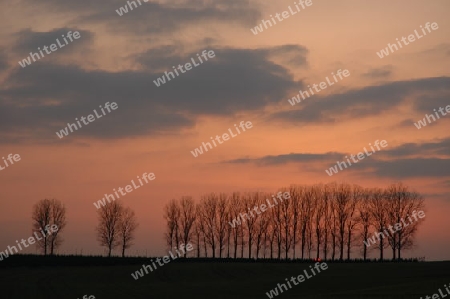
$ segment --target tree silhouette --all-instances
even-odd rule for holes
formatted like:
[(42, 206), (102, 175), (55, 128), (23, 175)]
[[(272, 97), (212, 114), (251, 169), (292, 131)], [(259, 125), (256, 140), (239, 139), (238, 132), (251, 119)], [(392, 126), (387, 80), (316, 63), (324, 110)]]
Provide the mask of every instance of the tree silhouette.
[[(412, 248), (414, 244), (414, 237), (422, 221), (417, 220), (390, 235), (385, 232), (391, 226), (413, 217), (424, 208), (424, 200), (418, 193), (399, 183), (390, 185), (386, 189), (378, 188), (371, 189), (345, 183), (316, 184), (311, 186), (299, 185), (292, 185), (288, 188), (279, 188), (283, 193), (289, 191), (290, 198), (275, 204), (275, 195), (260, 192), (232, 193), (228, 195), (223, 193), (211, 193), (201, 196), (197, 203), (190, 197), (182, 197), (181, 201), (171, 200), (165, 207), (164, 213), (167, 224), (166, 239), (169, 246), (180, 239), (185, 242), (192, 239), (196, 246), (198, 257), (208, 257), (208, 251), (212, 251), (212, 257), (223, 257), (222, 250), (227, 249), (227, 257), (246, 258), (297, 258), (297, 250), (300, 249), (302, 259), (313, 256), (317, 259), (350, 260), (352, 250), (357, 247), (365, 261), (369, 252), (369, 239), (374, 240), (373, 235), (380, 240), (370, 250), (378, 250), (380, 260), (384, 260), (384, 249), (391, 245), (394, 258), (400, 259), (402, 251)], [(267, 207), (269, 200), (276, 205)], [(263, 213), (259, 209), (264, 205)]]
[(131, 242), (135, 239), (134, 234), (138, 226), (138, 223), (134, 211), (127, 207), (122, 209), (122, 212), (120, 216), (119, 227), (119, 238), (121, 243), (122, 251), (122, 257), (125, 257), (125, 250), (129, 248), (133, 245), (135, 245)]
[[(43, 236), (41, 238), (37, 238), (36, 243), (37, 247), (41, 249), (46, 256), (50, 250), (50, 255), (54, 255), (55, 251), (62, 243), (61, 231), (66, 227), (66, 210), (63, 204), (58, 199), (43, 199), (34, 205), (32, 213), (32, 218), (33, 222), (32, 227), (33, 232)], [(52, 225), (56, 225), (57, 230), (51, 229)]]
[(117, 247), (120, 243), (120, 222), (123, 209), (122, 204), (118, 201), (114, 201), (98, 209), (98, 217), (99, 223), (96, 229), (97, 231), (97, 238), (101, 246), (105, 246), (108, 251), (108, 257), (111, 257), (112, 250)]

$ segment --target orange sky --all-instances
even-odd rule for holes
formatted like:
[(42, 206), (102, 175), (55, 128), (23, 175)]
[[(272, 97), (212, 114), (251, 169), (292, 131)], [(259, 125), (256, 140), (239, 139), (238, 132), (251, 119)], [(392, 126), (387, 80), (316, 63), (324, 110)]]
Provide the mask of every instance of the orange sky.
[[(43, 198), (58, 198), (66, 204), (68, 221), (61, 253), (103, 253), (95, 238), (96, 210), (92, 203), (114, 188), (123, 187), (139, 174), (154, 172), (157, 179), (125, 196), (124, 203), (135, 210), (140, 224), (132, 254), (163, 254), (164, 250), (162, 209), (169, 200), (184, 195), (198, 196), (207, 192), (259, 190), (272, 192), (291, 183), (308, 184), (343, 181), (369, 187), (383, 187), (400, 180), (425, 196), (427, 209), (426, 219), (417, 236), (417, 248), (407, 254), (434, 260), (449, 259), (450, 235), (448, 231), (450, 207), (450, 154), (449, 115), (419, 130), (413, 124), (436, 108), (450, 106), (450, 26), (448, 1), (389, 1), (365, 2), (355, 0), (314, 1), (312, 6), (257, 35), (249, 30), (271, 15), (284, 10), (294, 1), (228, 1), (224, 4), (192, 0), (149, 2), (120, 17), (114, 12), (127, 1), (41, 1), (21, 0), (0, 4), (0, 141), (0, 157), (19, 153), (22, 160), (0, 172), (0, 250), (31, 234), (31, 210), (34, 203)], [(324, 171), (350, 153), (356, 154), (377, 139), (388, 141), (389, 147), (330, 178)], [(216, 52), (215, 58), (158, 88), (152, 82), (175, 64), (183, 64), (205, 49)], [(55, 133), (77, 117), (85, 116), (107, 101), (119, 103), (117, 110), (60, 140)], [(39, 47), (48, 45), (68, 30), (81, 32), (80, 39), (24, 68), (17, 63)], [(349, 69), (351, 76), (292, 107), (287, 100), (310, 84), (319, 83), (337, 69)], [(189, 152), (213, 136), (224, 133), (242, 120), (253, 122), (253, 128), (196, 158)], [(438, 22), (439, 29), (382, 59), (375, 53), (402, 36), (407, 36), (427, 22)]]

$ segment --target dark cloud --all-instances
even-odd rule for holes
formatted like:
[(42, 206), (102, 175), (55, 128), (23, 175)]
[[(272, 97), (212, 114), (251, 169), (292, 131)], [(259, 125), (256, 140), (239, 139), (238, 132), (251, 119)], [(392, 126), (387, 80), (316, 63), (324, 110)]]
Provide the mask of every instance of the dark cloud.
[(387, 65), (379, 68), (375, 68), (370, 70), (362, 75), (364, 77), (374, 79), (386, 79), (392, 75), (392, 67), (391, 65)]
[(446, 156), (450, 157), (450, 136), (449, 138), (438, 140), (433, 142), (415, 143), (406, 143), (392, 149), (386, 149), (382, 151), (382, 155), (387, 156), (393, 158), (405, 157), (410, 156), (428, 156), (426, 157), (435, 156)]
[(297, 45), (284, 45), (266, 49), (261, 49), (272, 55), (277, 59), (282, 59), (283, 63), (294, 67), (306, 67), (308, 64), (306, 58), (309, 52), (307, 48)]
[[(201, 115), (232, 115), (239, 112), (257, 110), (276, 102), (297, 84), (286, 69), (268, 59), (273, 55), (272, 50), (214, 49), (216, 57), (158, 87), (153, 82), (164, 72), (154, 72), (148, 67), (140, 71), (109, 72), (100, 70), (90, 71), (83, 70), (75, 66), (63, 66), (49, 63), (37, 64), (32, 68), (18, 69), (11, 73), (0, 91), (0, 125), (10, 132), (15, 132), (30, 139), (41, 138), (56, 138), (55, 133), (77, 117), (89, 115), (92, 110), (108, 101), (118, 103), (120, 108), (91, 126), (84, 128), (69, 138), (74, 138), (77, 134), (99, 138), (119, 138), (173, 131), (193, 126), (195, 122), (195, 117)], [(146, 52), (148, 65), (154, 65), (158, 59), (164, 62), (166, 71), (173, 70), (170, 65), (176, 61), (176, 65), (190, 62), (190, 57), (196, 57), (195, 53), (178, 56), (175, 49), (168, 47)], [(7, 138), (3, 132), (3, 142), (16, 141)]]
[[(164, 34), (172, 31), (176, 31), (190, 25), (208, 21), (215, 22), (235, 22), (245, 26), (252, 26), (260, 17), (260, 13), (257, 7), (251, 5), (249, 1), (244, 0), (212, 1), (196, 0), (176, 1), (172, 1), (166, 4), (141, 0), (142, 5), (136, 0), (134, 0), (138, 7), (133, 6), (133, 10), (127, 5), (127, 1), (121, 0), (99, 0), (95, 1), (85, 0), (43, 0), (38, 3), (27, 0), (23, 0), (24, 4), (40, 5), (45, 8), (66, 13), (75, 13), (79, 16), (75, 23), (80, 24), (89, 24), (97, 23), (106, 25), (112, 31), (116, 33), (120, 32), (139, 35), (152, 33), (157, 34)], [(128, 6), (128, 12), (119, 17), (116, 11), (124, 6)]]
[[(450, 105), (450, 88), (442, 91), (437, 91), (433, 94), (424, 95), (420, 97), (415, 98), (411, 100), (415, 109), (419, 112), (427, 114), (434, 114), (434, 108), (437, 112), (440, 108), (444, 108), (444, 114), (446, 106)], [(439, 112), (439, 117), (444, 118), (446, 117)]]
[(416, 120), (414, 120), (410, 118), (408, 119), (406, 119), (401, 121), (392, 127), (397, 128), (395, 127), (404, 128), (409, 128), (407, 127), (412, 128), (410, 127), (415, 125), (413, 124), (418, 121)]
[[(343, 171), (364, 173), (381, 177), (394, 178), (433, 177), (445, 177), (450, 176), (450, 137), (433, 142), (417, 143), (407, 143), (391, 149), (385, 149), (376, 152), (358, 163), (354, 163)], [(301, 153), (294, 153), (271, 156), (266, 156), (258, 158), (241, 158), (222, 162), (224, 163), (239, 164), (251, 164), (261, 167), (277, 166), (295, 163), (302, 164), (302, 168), (307, 167), (308, 170), (317, 171), (321, 172), (331, 167), (335, 166), (337, 161), (343, 161), (345, 156), (350, 153), (329, 152), (321, 154)], [(449, 159), (436, 157), (436, 156), (448, 156)]]
[(280, 165), (292, 163), (311, 163), (327, 161), (342, 159), (346, 155), (342, 153), (332, 152), (321, 154), (299, 153), (293, 153), (273, 156), (273, 155), (266, 156), (259, 158), (243, 158), (226, 161), (222, 163), (239, 164), (254, 164), (260, 166), (267, 166)]
[(432, 48), (419, 52), (419, 54), (423, 54), (433, 56), (433, 57), (440, 56), (450, 56), (450, 44), (448, 43), (442, 43)]
[[(309, 53), (308, 49), (299, 45), (282, 45), (280, 46), (250, 50), (222, 49), (217, 50), (227, 53), (242, 53), (243, 56), (245, 52), (250, 53), (244, 58), (252, 60), (247, 63), (258, 63), (258, 60), (267, 60), (269, 59), (282, 62), (285, 64), (292, 65), (298, 67), (308, 67), (307, 56)], [(132, 59), (139, 63), (149, 70), (168, 69), (179, 64), (190, 60), (191, 57), (196, 57), (196, 54), (201, 54), (201, 51), (195, 53), (183, 54), (184, 50), (183, 47), (172, 45), (168, 45), (148, 50), (146, 52), (133, 56)], [(209, 44), (210, 48), (208, 49), (213, 49), (216, 47), (211, 43), (215, 41), (210, 39), (205, 41), (204, 44)], [(282, 74), (285, 75), (284, 69), (279, 68), (282, 70)], [(255, 56), (255, 59), (254, 59), (250, 56)]]
[[(14, 34), (16, 38), (16, 43), (13, 47), (14, 51), (21, 55), (29, 55), (29, 52), (38, 53), (38, 46), (42, 50), (45, 56), (48, 55), (43, 49), (43, 45), (48, 47), (52, 44), (57, 44), (58, 50), (51, 55), (66, 53), (72, 53), (80, 51), (80, 50), (93, 42), (94, 34), (89, 31), (72, 28), (58, 28), (51, 31), (45, 32), (38, 32), (28, 29), (20, 31)], [(80, 34), (80, 38), (76, 39), (72, 38), (72, 42), (66, 38), (69, 44), (65, 45), (63, 35), (66, 36), (69, 31), (73, 32), (78, 31)], [(56, 39), (59, 39), (60, 43), (65, 46), (59, 49)]]
[[(275, 113), (269, 116), (268, 120), (284, 122), (292, 124), (317, 123), (331, 123), (348, 119), (360, 118), (379, 115), (411, 100), (416, 103), (416, 107), (420, 110), (422, 103), (421, 99), (426, 95), (447, 95), (450, 91), (450, 77), (438, 77), (434, 78), (429, 78), (405, 81), (398, 81), (375, 86), (370, 86), (355, 90), (351, 90), (338, 94), (334, 94), (326, 96), (314, 95), (304, 100), (293, 109)], [(444, 97), (440, 96), (436, 96), (433, 105), (442, 102)]]
[(431, 177), (441, 178), (450, 176), (450, 159), (428, 158), (413, 158), (409, 159), (400, 159), (392, 161), (381, 161), (377, 160), (367, 163), (359, 163), (355, 165), (355, 169), (360, 170), (366, 170), (372, 174), (380, 177), (397, 178), (408, 178)]

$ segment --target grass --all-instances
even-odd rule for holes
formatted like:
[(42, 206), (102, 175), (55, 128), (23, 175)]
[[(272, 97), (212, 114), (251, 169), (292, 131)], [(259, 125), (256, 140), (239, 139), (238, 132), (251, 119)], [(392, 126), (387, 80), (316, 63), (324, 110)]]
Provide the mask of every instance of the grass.
[[(181, 262), (177, 260), (163, 266), (137, 280), (132, 279), (131, 274), (140, 269), (143, 263), (149, 263), (150, 259), (101, 259), (97, 257), (55, 257), (51, 258), (27, 256), (14, 256), (0, 263), (0, 276), (1, 298), (37, 299), (42, 298), (66, 298), (71, 299), (80, 298), (84, 295), (93, 295), (97, 298), (154, 298), (158, 299), (205, 298), (221, 299), (226, 298), (268, 298), (265, 293), (292, 276), (298, 276), (313, 263), (281, 263), (202, 261), (188, 260)], [(411, 298), (418, 299), (422, 296), (431, 295), (450, 282), (450, 262), (417, 262), (413, 263), (328, 263), (328, 269), (281, 294), (275, 298), (340, 298), (344, 299), (363, 298)]]

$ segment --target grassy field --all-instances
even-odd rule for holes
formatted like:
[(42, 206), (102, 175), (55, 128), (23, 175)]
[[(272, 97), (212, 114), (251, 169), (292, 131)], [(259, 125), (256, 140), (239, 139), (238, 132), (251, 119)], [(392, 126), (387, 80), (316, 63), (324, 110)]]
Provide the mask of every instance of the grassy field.
[[(154, 298), (159, 299), (208, 298), (268, 298), (266, 292), (276, 287), (278, 283), (283, 283), (285, 278), (301, 274), (312, 263), (282, 263), (202, 262), (194, 261), (180, 262), (174, 261), (137, 280), (130, 275), (140, 268), (142, 264), (124, 265), (125, 264), (80, 266), (64, 263), (64, 266), (41, 266), (37, 263), (31, 266), (0, 264), (0, 275), (1, 299), (15, 298), (20, 299), (34, 298), (59, 299), (80, 298), (84, 295), (93, 295), (97, 298)], [(418, 299), (426, 294), (431, 295), (444, 285), (450, 283), (450, 262), (417, 262), (415, 263), (330, 263), (327, 270), (281, 294), (275, 298), (340, 298), (344, 299), (361, 298), (409, 298)], [(57, 258), (52, 264), (58, 264)]]

